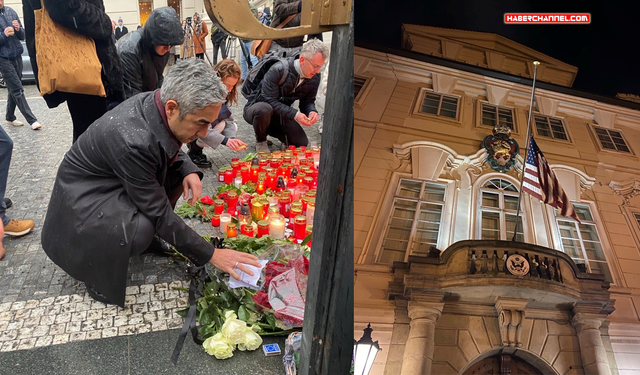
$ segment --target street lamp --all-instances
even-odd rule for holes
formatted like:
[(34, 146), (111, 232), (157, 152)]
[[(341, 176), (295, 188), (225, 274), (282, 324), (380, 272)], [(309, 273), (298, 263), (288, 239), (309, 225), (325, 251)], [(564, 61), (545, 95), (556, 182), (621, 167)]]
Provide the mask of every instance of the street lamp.
[(364, 333), (361, 339), (354, 344), (354, 375), (368, 375), (374, 362), (376, 356), (381, 349), (378, 344), (378, 341), (373, 341), (371, 337), (372, 330), (369, 322), (368, 327), (364, 329)]

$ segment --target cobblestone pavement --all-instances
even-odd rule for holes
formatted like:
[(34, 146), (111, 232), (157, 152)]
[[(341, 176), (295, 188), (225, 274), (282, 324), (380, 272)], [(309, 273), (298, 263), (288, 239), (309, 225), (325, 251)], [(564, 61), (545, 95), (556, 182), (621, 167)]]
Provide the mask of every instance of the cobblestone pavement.
[[(34, 232), (19, 238), (4, 237), (3, 242), (7, 252), (0, 265), (0, 351), (8, 351), (75, 340), (91, 339), (174, 328), (180, 319), (174, 312), (186, 304), (186, 293), (166, 288), (187, 281), (183, 263), (169, 258), (145, 255), (132, 258), (129, 267), (126, 309), (109, 306), (92, 301), (86, 292), (84, 284), (72, 278), (50, 261), (41, 247), (40, 240), (42, 227), (58, 167), (66, 151), (70, 148), (72, 140), (71, 118), (65, 103), (54, 109), (49, 109), (34, 85), (26, 85), (25, 93), (32, 110), (43, 126), (42, 130), (34, 131), (27, 125), (20, 127), (2, 125), (14, 141), (14, 147), (6, 194), (14, 203), (7, 213), (11, 218), (35, 220)], [(216, 151), (208, 148), (204, 151), (213, 164), (213, 168), (204, 170), (203, 195), (214, 195), (219, 184), (216, 177), (218, 168), (229, 165), (232, 158), (245, 156), (247, 151), (237, 153), (221, 145)], [(242, 110), (245, 100), (240, 96), (240, 104), (230, 107), (239, 126), (238, 137), (249, 144), (248, 150), (255, 151), (255, 138), (252, 127), (242, 119)], [(201, 234), (214, 232), (209, 224), (188, 220), (189, 224)], [(317, 126), (305, 129), (311, 143), (321, 144)], [(4, 88), (0, 93), (0, 107), (5, 108), (7, 92)], [(279, 149), (280, 141), (274, 140), (273, 150)], [(17, 109), (17, 119), (27, 123)]]

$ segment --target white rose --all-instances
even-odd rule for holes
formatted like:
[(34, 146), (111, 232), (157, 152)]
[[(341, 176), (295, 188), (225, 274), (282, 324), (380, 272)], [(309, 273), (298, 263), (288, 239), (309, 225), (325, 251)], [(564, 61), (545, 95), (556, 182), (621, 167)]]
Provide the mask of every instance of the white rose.
[(224, 359), (229, 358), (233, 356), (233, 348), (228, 341), (221, 333), (217, 333), (217, 334), (205, 340), (202, 345), (205, 350), (209, 355), (213, 355), (218, 359)]
[[(255, 331), (250, 328), (247, 328), (245, 335), (244, 343), (243, 343), (245, 348), (250, 351), (255, 350), (259, 348), (263, 341), (260, 335), (258, 335)], [(240, 345), (238, 345), (239, 350), (240, 349)]]
[(248, 328), (245, 322), (237, 319), (233, 313), (233, 317), (231, 317), (226, 320), (222, 327), (221, 332), (230, 343), (234, 346), (243, 342), (245, 334), (245, 330)]

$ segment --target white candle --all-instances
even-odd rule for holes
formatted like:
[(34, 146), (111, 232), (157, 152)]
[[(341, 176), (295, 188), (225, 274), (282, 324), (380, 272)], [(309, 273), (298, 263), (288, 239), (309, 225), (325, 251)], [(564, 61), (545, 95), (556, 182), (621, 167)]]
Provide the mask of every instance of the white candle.
[(313, 204), (309, 204), (307, 205), (307, 209), (306, 216), (307, 224), (312, 224), (315, 211), (315, 205)]
[(227, 224), (231, 222), (232, 217), (231, 215), (227, 213), (224, 213), (220, 215), (220, 230), (224, 236), (225, 233), (226, 235), (227, 229)]
[(237, 177), (234, 179), (234, 183), (235, 187), (240, 188), (240, 187), (242, 184), (242, 177)]
[(269, 232), (270, 236), (276, 239), (284, 239), (286, 222), (283, 215), (277, 215), (273, 214), (275, 215), (270, 215)]

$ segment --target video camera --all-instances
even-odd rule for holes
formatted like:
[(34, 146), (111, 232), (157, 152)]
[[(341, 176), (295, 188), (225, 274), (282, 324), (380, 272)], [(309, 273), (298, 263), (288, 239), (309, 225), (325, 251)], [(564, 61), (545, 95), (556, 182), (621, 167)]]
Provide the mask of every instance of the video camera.
[(192, 24), (192, 17), (187, 17), (186, 20), (188, 25), (191, 26)]

